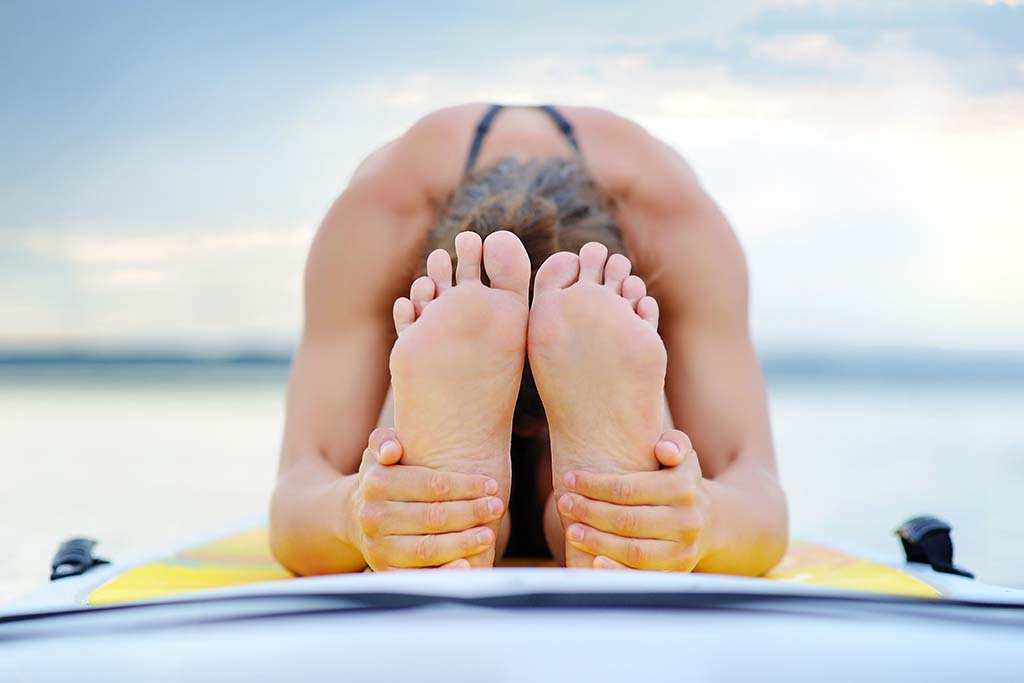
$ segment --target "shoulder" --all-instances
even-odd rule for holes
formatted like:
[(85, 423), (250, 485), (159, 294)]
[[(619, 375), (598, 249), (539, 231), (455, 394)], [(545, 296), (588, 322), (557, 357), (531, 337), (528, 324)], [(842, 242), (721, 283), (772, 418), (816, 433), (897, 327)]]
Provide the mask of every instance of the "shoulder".
[(693, 170), (681, 153), (659, 138), (638, 122), (610, 111), (587, 107), (568, 107), (564, 109), (579, 130), (588, 164), (599, 183), (617, 202), (625, 201), (643, 204), (651, 210), (677, 210), (703, 197), (703, 191)]
[(746, 309), (747, 273), (742, 250), (726, 217), (703, 188), (683, 155), (638, 123), (610, 112), (583, 108), (567, 110), (579, 127), (589, 168), (601, 187), (608, 191), (638, 270), (654, 275), (649, 283), (657, 293), (668, 324), (682, 311), (686, 311), (689, 319), (743, 321)]
[(447, 196), (460, 182), (465, 158), (476, 123), (486, 104), (468, 104), (437, 110), (421, 117), (400, 136), (384, 145), (371, 154), (355, 169), (348, 188), (357, 192), (369, 192), (387, 204), (427, 201), (434, 202)]

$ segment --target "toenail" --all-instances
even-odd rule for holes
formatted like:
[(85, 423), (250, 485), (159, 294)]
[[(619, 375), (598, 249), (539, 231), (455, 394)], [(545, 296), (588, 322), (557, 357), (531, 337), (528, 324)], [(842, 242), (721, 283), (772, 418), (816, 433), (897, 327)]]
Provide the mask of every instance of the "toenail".
[(485, 484), (485, 492), (489, 495), (496, 495), (498, 491), (498, 483), (492, 479), (488, 479)]
[(488, 501), (487, 507), (489, 511), (492, 515), (496, 515), (500, 513), (502, 509), (502, 503), (498, 498), (493, 498)]
[(576, 483), (576, 477), (574, 473), (570, 472), (565, 475), (564, 480), (567, 487), (574, 490)]
[(564, 495), (559, 499), (559, 504), (564, 513), (565, 512), (568, 513), (572, 511), (573, 503), (572, 498), (568, 495)]
[(576, 541), (580, 541), (583, 539), (584, 533), (582, 526), (576, 525), (574, 524), (569, 527), (567, 531), (567, 535), (569, 539)]

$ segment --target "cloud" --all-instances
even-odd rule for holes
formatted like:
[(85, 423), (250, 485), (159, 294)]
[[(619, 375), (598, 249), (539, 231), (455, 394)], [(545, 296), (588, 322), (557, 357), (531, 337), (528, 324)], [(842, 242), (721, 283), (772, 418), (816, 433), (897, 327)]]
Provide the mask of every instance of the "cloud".
[(251, 230), (199, 233), (190, 230), (142, 235), (123, 230), (80, 229), (73, 232), (7, 228), (1, 231), (9, 238), (0, 245), (0, 262), (13, 265), (0, 271), (0, 317), (7, 321), (0, 344), (11, 345), (80, 343), (110, 345), (124, 344), (226, 346), (260, 344), (291, 345), (301, 322), (301, 291), (302, 267), (313, 229), (276, 229), (255, 227)]
[(266, 102), (267, 117), (243, 105), (208, 115), (201, 106), (186, 125), (115, 135), (92, 155), (57, 157), (68, 170), (38, 185), (7, 185), (20, 199), (3, 219), (20, 227), (0, 228), (0, 318), (6, 321), (3, 341), (85, 340), (230, 344), (258, 340), (293, 343), (301, 323), (301, 269), (314, 228), (361, 158), (432, 109), (468, 101), (563, 102), (604, 107), (636, 119), (682, 152), (729, 216), (745, 246), (753, 275), (753, 325), (759, 342), (769, 346), (893, 344), (1006, 348), (1024, 345), (1024, 320), (1009, 314), (1024, 283), (1015, 255), (1024, 251), (1015, 183), (1024, 175), (1024, 90), (1013, 87), (966, 87), (964, 79), (988, 64), (995, 75), (1022, 61), (987, 18), (964, 28), (967, 72), (951, 64), (950, 47), (939, 49), (921, 38), (957, 31), (953, 18), (1020, 8), (944, 5), (925, 15), (917, 5), (898, 4), (868, 11), (846, 2), (782, 3), (766, 11), (755, 3), (717, 3), (699, 16), (681, 16), (641, 32), (571, 29), (573, 40), (546, 40), (541, 27), (528, 50), (496, 43), (476, 60), (409, 62), (406, 52), (382, 69), (329, 73), (313, 58), (314, 82), (281, 88), (272, 71), (262, 91), (279, 94)]
[(760, 39), (823, 35), (852, 52), (867, 54), (895, 41), (906, 44), (913, 51), (939, 59), (943, 70), (965, 93), (988, 94), (1024, 91), (1024, 79), (1017, 64), (1024, 55), (1024, 9), (1017, 1), (994, 3), (959, 2), (930, 4), (924, 12), (920, 3), (906, 2), (867, 4), (844, 4), (831, 7), (816, 6), (771, 8), (751, 18), (739, 33), (746, 41), (755, 42)]

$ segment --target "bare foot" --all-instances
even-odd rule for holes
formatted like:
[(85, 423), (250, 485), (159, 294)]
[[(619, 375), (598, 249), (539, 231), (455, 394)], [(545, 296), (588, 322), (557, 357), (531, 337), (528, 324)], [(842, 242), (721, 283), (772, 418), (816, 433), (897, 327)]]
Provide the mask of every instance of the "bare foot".
[[(396, 428), (404, 447), (403, 463), (465, 473), (488, 475), (500, 483), (498, 494), (507, 506), (511, 479), (510, 448), (512, 418), (524, 365), (530, 273), (529, 257), (519, 239), (507, 230), (490, 234), (483, 244), (478, 234), (467, 231), (456, 236), (457, 284), (452, 287), (452, 262), (444, 250), (433, 251), (427, 259), (427, 275), (413, 282), (409, 299), (398, 299), (393, 310), (399, 336), (390, 357)], [(472, 566), (492, 566), (495, 546), (470, 560)], [(481, 283), (481, 258), (491, 286)], [(499, 532), (500, 520), (490, 525), (495, 535)]]
[[(573, 469), (618, 473), (659, 469), (653, 450), (663, 428), (663, 395), (667, 361), (665, 346), (657, 332), (658, 308), (654, 299), (646, 295), (646, 286), (639, 277), (630, 275), (630, 262), (620, 254), (607, 258), (607, 248), (597, 243), (587, 243), (578, 256), (564, 252), (550, 256), (537, 273), (528, 334), (528, 352), (531, 368), (546, 412), (551, 441), (554, 501), (566, 491), (564, 476)], [(566, 565), (592, 567), (593, 557), (566, 545)]]

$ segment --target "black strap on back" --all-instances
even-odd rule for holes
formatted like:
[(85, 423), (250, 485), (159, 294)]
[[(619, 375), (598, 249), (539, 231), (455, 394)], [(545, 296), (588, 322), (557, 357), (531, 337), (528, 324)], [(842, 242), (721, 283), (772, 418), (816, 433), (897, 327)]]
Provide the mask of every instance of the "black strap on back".
[(537, 108), (546, 113), (552, 119), (568, 142), (577, 154), (581, 152), (574, 133), (573, 127), (565, 117), (552, 105), (542, 105)]
[[(487, 110), (477, 125), (465, 166), (465, 175), (470, 174), (474, 168), (484, 140), (490, 129), (496, 116), (503, 109), (505, 105), (493, 104)], [(576, 154), (580, 155), (580, 148), (571, 124), (553, 105), (542, 105), (535, 107), (546, 113), (556, 125)]]
[(499, 112), (503, 109), (503, 105), (493, 104), (486, 112), (477, 125), (465, 167), (465, 172), (467, 175), (472, 172), (481, 148), (484, 139), (489, 131), (493, 121)]

